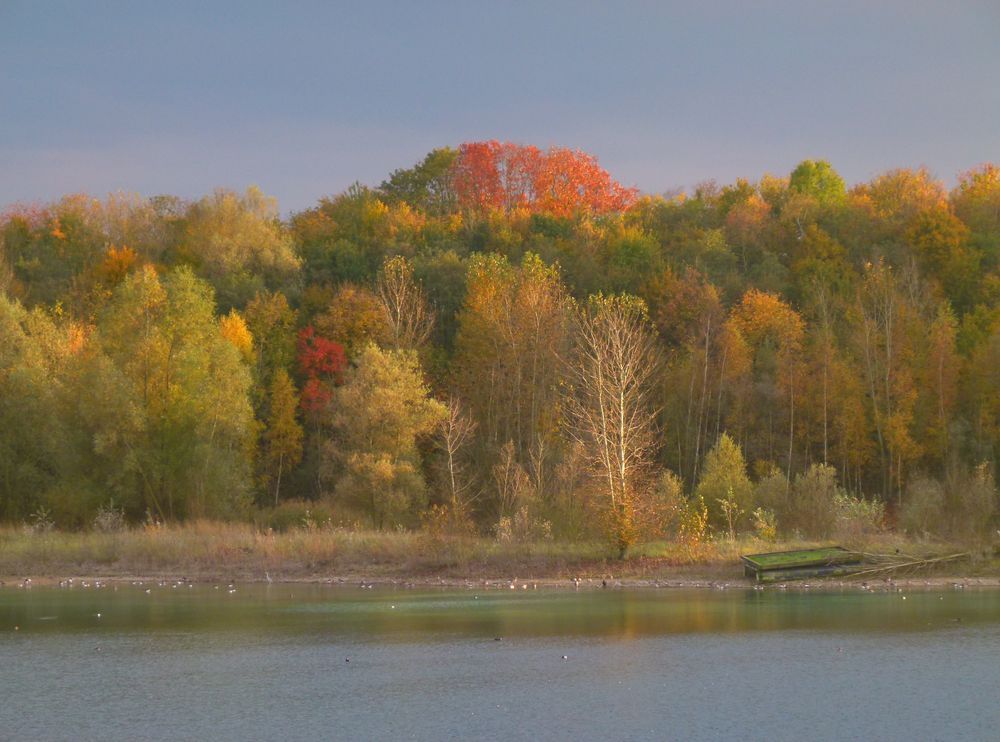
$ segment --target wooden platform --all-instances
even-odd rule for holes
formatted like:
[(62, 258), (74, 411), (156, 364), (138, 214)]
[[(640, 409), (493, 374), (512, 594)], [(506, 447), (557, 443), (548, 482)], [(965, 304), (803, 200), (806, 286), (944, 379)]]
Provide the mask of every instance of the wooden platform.
[(758, 554), (741, 556), (746, 576), (755, 578), (757, 582), (771, 582), (793, 580), (814, 577), (823, 577), (849, 574), (858, 570), (862, 562), (862, 556), (839, 546), (821, 548)]

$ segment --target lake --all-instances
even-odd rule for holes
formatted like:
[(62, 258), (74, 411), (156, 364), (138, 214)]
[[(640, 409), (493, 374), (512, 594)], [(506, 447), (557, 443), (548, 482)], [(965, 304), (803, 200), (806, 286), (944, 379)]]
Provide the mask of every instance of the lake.
[(1000, 591), (965, 589), (908, 592), (636, 589), (561, 590), (353, 588), (325, 585), (249, 585), (157, 583), (86, 586), (78, 581), (71, 587), (0, 587), (0, 740), (104, 740), (445, 739), (664, 740), (726, 739), (995, 740), (1000, 736)]

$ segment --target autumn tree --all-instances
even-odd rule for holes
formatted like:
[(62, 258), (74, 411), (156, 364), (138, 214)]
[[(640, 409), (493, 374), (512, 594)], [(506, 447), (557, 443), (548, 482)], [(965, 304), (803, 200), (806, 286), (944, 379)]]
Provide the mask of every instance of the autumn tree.
[(40, 312), (32, 313), (0, 293), (0, 518), (7, 520), (26, 519), (40, 507), (53, 507), (48, 496), (58, 484), (62, 475), (67, 443), (66, 419), (60, 412), (59, 400), (61, 383), (58, 356), (67, 352), (65, 339), (53, 348), (45, 341), (58, 333), (52, 321)]
[(253, 364), (257, 386), (262, 389), (268, 388), (275, 373), (280, 369), (291, 370), (295, 359), (296, 349), (296, 336), (295, 329), (297, 314), (290, 306), (286, 297), (280, 292), (270, 292), (264, 291), (257, 294), (247, 305), (244, 312), (245, 322), (253, 338)]
[[(775, 295), (751, 289), (733, 310), (732, 317), (734, 324), (752, 351), (753, 364), (759, 397), (752, 402), (758, 416), (758, 430), (767, 431), (763, 441), (766, 445), (757, 448), (758, 457), (771, 461), (778, 461), (778, 450), (776, 445), (775, 424), (786, 429), (786, 476), (791, 478), (794, 460), (796, 412), (803, 383), (803, 347), (805, 327), (801, 317), (792, 307)], [(785, 420), (776, 422), (775, 413), (782, 413)]]
[(183, 268), (162, 279), (148, 266), (123, 281), (98, 321), (96, 350), (83, 358), (79, 382), (88, 392), (78, 398), (76, 416), (91, 442), (91, 477), (115, 496), (135, 518), (147, 513), (160, 520), (237, 513), (245, 505), (250, 483), (249, 453), (253, 443), (254, 427), (249, 398), (250, 372), (237, 347), (225, 339), (216, 320), (211, 288)]
[(191, 265), (217, 289), (221, 308), (242, 307), (260, 290), (280, 288), (293, 280), (300, 267), (300, 261), (295, 253), (290, 236), (279, 221), (276, 200), (265, 196), (257, 187), (250, 187), (243, 194), (221, 189), (191, 205), (185, 217), (185, 229), (177, 253), (180, 260)]
[(915, 412), (917, 437), (924, 442), (923, 449), (933, 463), (939, 466), (945, 463), (952, 445), (952, 428), (955, 418), (960, 374), (962, 370), (962, 362), (956, 347), (958, 327), (957, 318), (948, 304), (942, 303), (937, 307), (935, 315), (927, 328), (922, 362), (917, 372), (917, 381), (920, 392)]
[(648, 281), (643, 290), (653, 323), (672, 354), (665, 378), (665, 415), (669, 422), (665, 434), (669, 442), (667, 449), (671, 458), (676, 451), (675, 467), (691, 481), (697, 481), (701, 463), (710, 442), (720, 435), (724, 409), (729, 412), (728, 400), (740, 396), (749, 358), (744, 339), (726, 321), (725, 312), (717, 289), (698, 271), (690, 267), (681, 276), (670, 269)]
[(416, 355), (411, 351), (384, 351), (370, 343), (359, 354), (356, 366), (349, 371), (344, 385), (336, 390), (335, 401), (331, 408), (331, 424), (336, 433), (336, 445), (328, 448), (327, 467), (334, 483), (334, 493), (339, 501), (365, 511), (375, 528), (413, 522), (417, 513), (426, 503), (426, 490), (417, 440), (433, 433), (447, 416), (447, 409), (441, 402), (430, 398)]
[(636, 512), (647, 495), (656, 451), (656, 410), (654, 406), (653, 384), (660, 362), (660, 356), (644, 302), (634, 297), (597, 295), (576, 314), (575, 350), (568, 366), (572, 390), (568, 408), (571, 435), (584, 446), (606, 514), (609, 536), (622, 558), (636, 538)]
[(262, 467), (265, 486), (269, 489), (273, 486), (275, 506), (279, 503), (282, 475), (294, 467), (301, 461), (303, 450), (303, 430), (296, 417), (299, 401), (293, 384), (288, 374), (283, 368), (279, 368), (274, 374), (269, 390), (267, 426), (263, 435), (264, 445)]
[(911, 326), (916, 315), (914, 307), (900, 287), (896, 274), (886, 264), (867, 265), (864, 281), (859, 291), (857, 304), (859, 327), (858, 338), (864, 364), (869, 406), (875, 426), (882, 470), (882, 492), (887, 498), (895, 487), (901, 499), (905, 466), (919, 455), (919, 445), (912, 435), (913, 413), (917, 397), (914, 374), (914, 334)]
[(486, 463), (495, 458), (502, 446), (511, 441), (517, 461), (529, 471), (537, 490), (541, 490), (550, 470), (558, 441), (563, 365), (570, 342), (571, 303), (556, 266), (546, 266), (537, 256), (528, 254), (517, 269), (500, 256), (473, 256), (469, 263), (465, 305), (460, 313), (455, 355), (452, 364), (454, 380), (463, 401), (478, 424), (478, 437)]
[(448, 505), (454, 515), (467, 515), (473, 498), (474, 480), (468, 472), (467, 454), (477, 424), (464, 409), (457, 398), (452, 397), (446, 402), (447, 413), (441, 426), (438, 443), (442, 459), (440, 468)]
[(314, 324), (317, 332), (326, 338), (338, 343), (344, 347), (349, 357), (356, 355), (371, 342), (383, 346), (389, 343), (393, 330), (390, 324), (388, 314), (377, 296), (369, 289), (352, 284), (343, 284), (338, 289), (324, 312), (315, 317)]
[(389, 342), (392, 348), (416, 350), (425, 344), (429, 339), (434, 327), (434, 316), (421, 288), (414, 279), (412, 263), (402, 257), (394, 257), (384, 263), (376, 283), (376, 293), (381, 303), (391, 338)]
[(955, 213), (970, 230), (970, 245), (980, 257), (982, 265), (990, 271), (995, 271), (1000, 265), (1000, 167), (993, 163), (987, 163), (959, 175), (959, 183), (949, 196)]
[(596, 158), (580, 151), (554, 147), (544, 151), (532, 146), (517, 145), (509, 142), (486, 141), (466, 143), (460, 146), (452, 170), (452, 182), (461, 208), (474, 210), (495, 209), (509, 212), (519, 208), (556, 214), (571, 214), (581, 211), (599, 213), (624, 211), (635, 201), (637, 191), (620, 186), (598, 164)]

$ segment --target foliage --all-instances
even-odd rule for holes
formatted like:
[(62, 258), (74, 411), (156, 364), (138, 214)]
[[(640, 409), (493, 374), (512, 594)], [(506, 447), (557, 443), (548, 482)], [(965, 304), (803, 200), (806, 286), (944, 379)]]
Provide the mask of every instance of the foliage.
[(297, 271), (300, 264), (289, 235), (279, 221), (276, 200), (266, 197), (257, 187), (250, 187), (242, 194), (220, 189), (192, 205), (186, 219), (184, 234), (177, 249), (182, 261), (189, 264), (215, 287), (221, 308), (241, 307), (263, 288), (273, 289), (285, 285)]
[[(741, 449), (729, 435), (724, 433), (707, 456), (701, 477), (694, 494), (707, 505), (711, 523), (715, 528), (728, 527), (732, 533), (739, 526), (741, 515), (749, 510), (752, 500), (752, 486), (746, 471), (746, 466)], [(725, 509), (721, 503), (730, 503)]]
[(776, 540), (777, 536), (777, 520), (775, 512), (759, 507), (751, 513), (751, 518), (754, 534), (763, 541), (772, 542)]
[[(787, 532), (798, 532), (810, 537), (823, 538), (830, 536), (834, 530), (838, 513), (837, 498), (844, 497), (837, 484), (836, 469), (827, 465), (815, 464), (795, 478), (786, 518), (782, 525), (782, 529)], [(844, 501), (845, 507), (849, 512), (851, 503)]]
[(626, 189), (612, 179), (608, 173), (599, 167), (595, 158), (580, 151), (554, 147), (544, 151), (532, 146), (517, 145), (509, 142), (487, 141), (466, 143), (460, 147), (450, 175), (460, 207), (468, 209), (497, 209), (509, 212), (518, 209), (565, 215), (586, 211), (598, 213), (624, 210), (635, 200), (635, 189)]
[(426, 502), (425, 482), (420, 467), (418, 439), (432, 433), (448, 415), (443, 403), (429, 398), (417, 358), (412, 351), (383, 351), (374, 345), (369, 345), (360, 352), (356, 367), (349, 371), (344, 384), (336, 390), (331, 422), (336, 434), (336, 444), (328, 445), (327, 462), (337, 499), (367, 511), (373, 525), (379, 529), (401, 523), (413, 523)]
[(296, 466), (301, 461), (303, 450), (303, 430), (296, 417), (299, 401), (293, 384), (286, 371), (280, 367), (275, 373), (269, 390), (267, 427), (264, 433), (263, 470), (264, 484), (269, 490), (273, 482), (274, 501), (277, 506), (280, 497), (282, 475)]
[(925, 169), (895, 169), (848, 188), (826, 160), (805, 160), (787, 177), (764, 176), (653, 197), (624, 188), (584, 152), (497, 142), (472, 142), (438, 150), (374, 188), (358, 184), (286, 219), (260, 190), (217, 191), (202, 198), (70, 195), (47, 204), (15, 205), (0, 211), (0, 520), (22, 524), (41, 511), (56, 525), (93, 529), (112, 500), (128, 522), (248, 517), (248, 504), (290, 500), (335, 503), (339, 516), (407, 527), (448, 518), (492, 537), (503, 518), (512, 532), (590, 539), (603, 530), (619, 555), (660, 534), (702, 549), (708, 527), (737, 539), (746, 532), (877, 538), (885, 518), (911, 533), (987, 545), (996, 537), (998, 503), (992, 477), (1000, 441), (1000, 168), (989, 162), (961, 175), (950, 193)]
[(814, 198), (822, 205), (835, 204), (844, 200), (846, 193), (844, 181), (836, 172), (827, 160), (803, 160), (791, 174), (789, 180), (789, 190), (797, 192)]
[(248, 452), (255, 433), (249, 399), (250, 373), (237, 348), (224, 337), (215, 319), (211, 289), (183, 268), (161, 280), (151, 268), (144, 268), (122, 282), (99, 320), (93, 344), (82, 356), (73, 381), (89, 391), (75, 400), (72, 412), (87, 435), (83, 454), (93, 462), (82, 476), (112, 493), (133, 518), (149, 511), (161, 519), (207, 514), (238, 515), (250, 490)]

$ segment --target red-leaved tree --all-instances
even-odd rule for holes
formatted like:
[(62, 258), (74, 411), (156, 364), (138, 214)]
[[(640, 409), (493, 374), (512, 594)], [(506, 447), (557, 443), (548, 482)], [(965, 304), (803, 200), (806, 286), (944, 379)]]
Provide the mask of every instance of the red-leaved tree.
[(493, 141), (462, 143), (452, 169), (452, 182), (461, 208), (476, 210), (496, 209), (506, 211), (521, 208), (531, 211), (566, 216), (579, 212), (603, 213), (624, 211), (635, 202), (638, 192), (635, 188), (626, 188), (614, 180), (598, 163), (595, 157), (581, 151), (554, 147), (544, 151), (535, 146)]
[(325, 409), (332, 397), (334, 386), (340, 384), (347, 364), (345, 347), (318, 334), (310, 324), (298, 333), (297, 348), (298, 362), (304, 381), (301, 397), (302, 408), (309, 415), (315, 415)]

